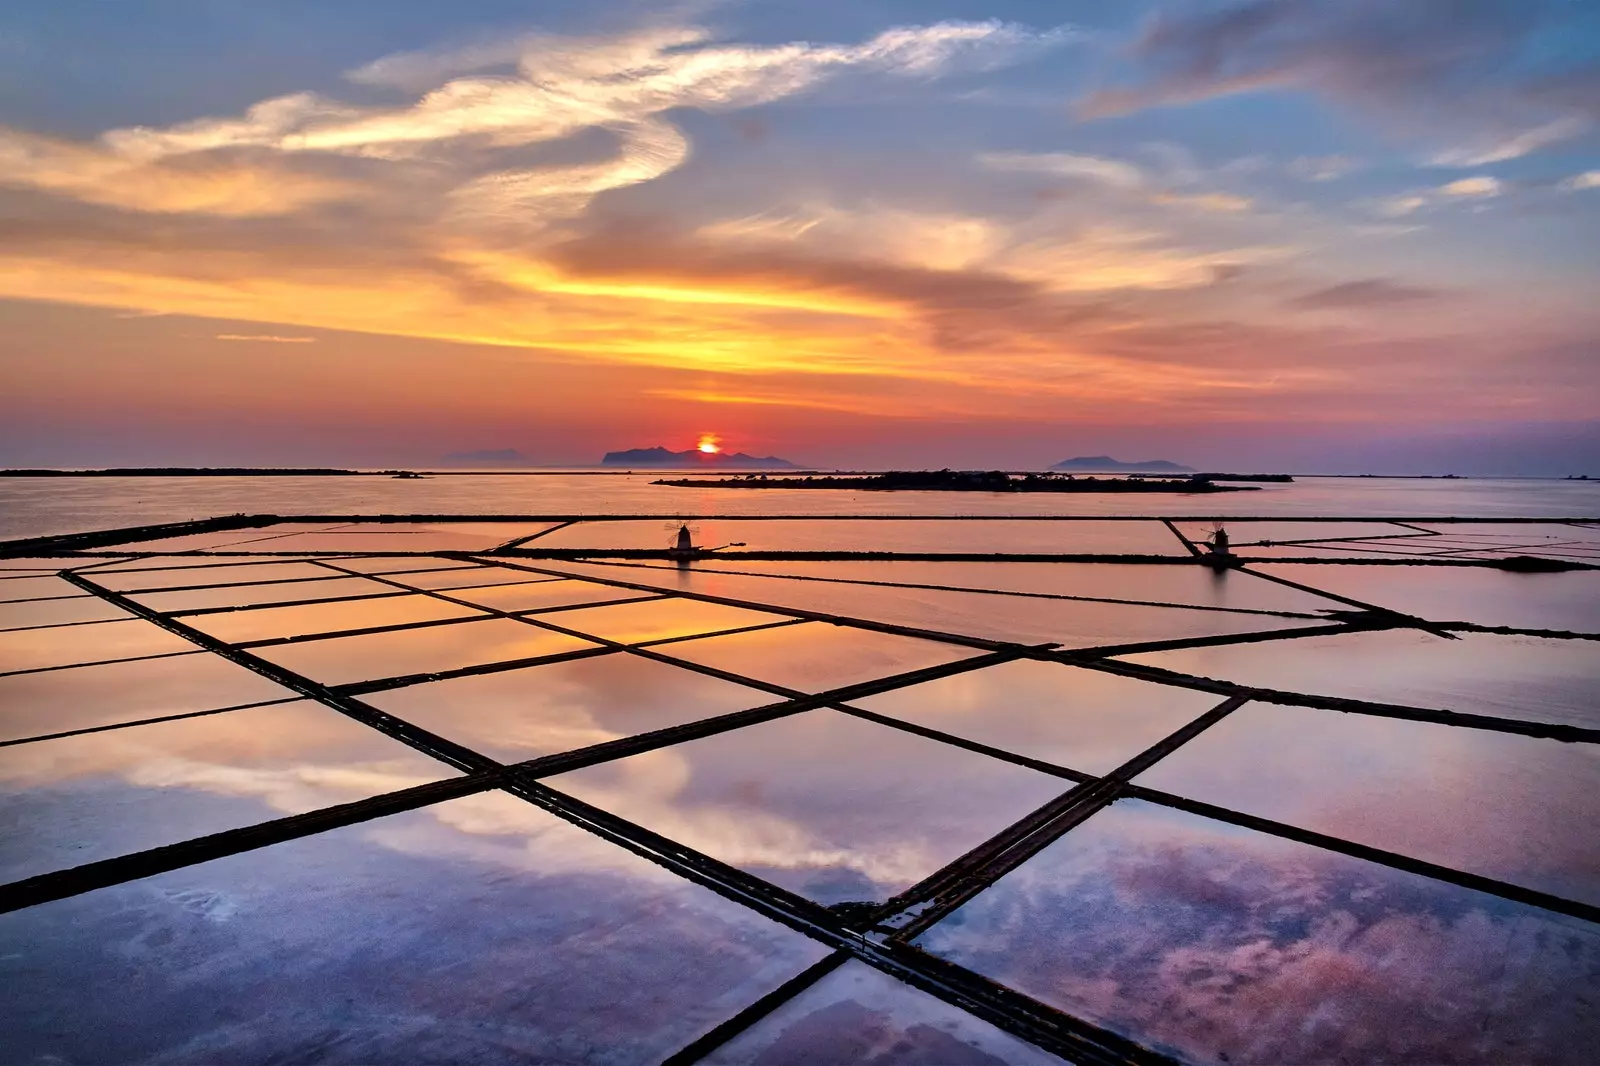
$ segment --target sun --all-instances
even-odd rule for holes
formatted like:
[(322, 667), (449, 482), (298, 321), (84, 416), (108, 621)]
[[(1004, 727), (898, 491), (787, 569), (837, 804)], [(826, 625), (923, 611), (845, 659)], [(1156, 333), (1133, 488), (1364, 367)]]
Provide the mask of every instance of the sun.
[(701, 435), (697, 445), (697, 450), (701, 453), (709, 455), (721, 453), (720, 437), (710, 433)]

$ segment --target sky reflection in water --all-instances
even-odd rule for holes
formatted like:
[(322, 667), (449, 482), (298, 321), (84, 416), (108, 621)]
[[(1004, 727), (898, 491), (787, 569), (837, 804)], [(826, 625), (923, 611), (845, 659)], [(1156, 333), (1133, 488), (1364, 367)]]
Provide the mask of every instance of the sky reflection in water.
[[(670, 1053), (821, 956), (823, 948), (498, 792), (464, 799), (0, 917), (0, 980), (17, 993), (0, 1014), (24, 1059), (392, 1061), (397, 1058), (652, 1060)], [(1148, 1044), (1205, 1061), (1573, 1061), (1599, 1039), (1600, 940), (1591, 925), (1137, 801), (1123, 800), (1073, 830), (922, 937), (929, 950)], [(886, 899), (1075, 785), (1071, 781), (824, 708), (550, 777), (547, 784), (821, 903)], [(1246, 704), (1135, 782), (1579, 900), (1600, 903), (1589, 799), (1600, 792), (1600, 759), (1592, 746), (1296, 707)], [(19, 829), (0, 842), (0, 882), (406, 787), (456, 771), (309, 701), (0, 748), (0, 814)], [(713, 562), (690, 569), (559, 563), (550, 568), (1005, 639), (1097, 644), (1321, 624), (1335, 601), (1248, 575), (1159, 565)], [(1593, 726), (1593, 642), (1468, 634), (1454, 642), (1412, 629), (1150, 654), (1137, 661), (1251, 684)], [(531, 759), (779, 701), (781, 695), (625, 651), (365, 694), (372, 706), (504, 762)], [(1091, 774), (1107, 772), (1213, 707), (1221, 696), (1050, 662), (1019, 660), (853, 700), (861, 709)], [(851, 962), (746, 1031), (711, 1061), (925, 1064), (1052, 1061), (1047, 1056), (938, 1001)], [(287, 697), (288, 691), (207, 654), (0, 677), (0, 741)], [(537, 619), (610, 641), (658, 640), (785, 620), (785, 616), (496, 567), (417, 557), (339, 562), (496, 609), (550, 611)], [(818, 621), (659, 645), (658, 655), (813, 693), (980, 655), (980, 650)], [(1435, 618), (1574, 628), (1592, 616), (1584, 576), (1286, 565), (1263, 570)], [(261, 649), (262, 656), (333, 684), (601, 647), (512, 619), (488, 619)], [(301, 562), (202, 565), (168, 571), (132, 563), (95, 578), (169, 610), (394, 590)], [(239, 640), (472, 614), (418, 594), (191, 617), (195, 627)], [(191, 644), (138, 620), (0, 634), (0, 661), (58, 664)], [(904, 589), (731, 574), (731, 569), (1157, 600), (1163, 608)], [(0, 613), (27, 622), (98, 599), (77, 596)], [(287, 576), (317, 580), (161, 593), (152, 588)], [(823, 524), (762, 526), (766, 536), (831, 537)], [(353, 533), (284, 529), (261, 548)], [(903, 544), (938, 542), (952, 524), (904, 533)], [(24, 592), (72, 587), (29, 575), (8, 583)], [(423, 527), (373, 536), (433, 544)]]
[(491, 793), (283, 844), (0, 917), (0, 975), (11, 991), (0, 999), (0, 1030), (7, 1032), (8, 1056), (23, 1061), (263, 1062), (310, 1061), (348, 1064), (417, 1061), (633, 1063), (658, 1060), (823, 956), (822, 947), (504, 794)]
[(1600, 722), (1600, 646), (1593, 641), (1463, 633), (1451, 640), (1414, 629), (1313, 636), (1267, 644), (1204, 647), (1130, 655), (1128, 661), (1250, 686), (1419, 707), (1594, 727)]
[(1110, 674), (1043, 661), (1019, 660), (851, 701), (854, 706), (1096, 776), (1107, 773), (1222, 701), (1213, 694), (1140, 682)]
[(549, 778), (551, 786), (823, 903), (885, 898), (931, 873), (1038, 806), (1071, 788), (1073, 783), (824, 708)]
[(516, 762), (779, 701), (780, 696), (621, 652), (522, 669), (467, 677), (369, 694), (363, 701), (503, 762)]
[(1062, 1060), (852, 959), (702, 1060), (709, 1066), (809, 1066), (821, 1063), (849, 1063), (861, 1066), (1060, 1066)]
[[(287, 814), (311, 811), (456, 775), (456, 770), (330, 709), (307, 701), (113, 730), (0, 748), (0, 820), (11, 827), (0, 841), (0, 883), (183, 840)], [(253, 798), (266, 808), (265, 812), (229, 803), (229, 798)]]
[(1600, 1033), (1600, 935), (1588, 924), (1349, 858), (1134, 801), (1122, 801), (1083, 824), (921, 937), (924, 947), (1045, 1001), (1187, 1059), (1237, 1062), (1398, 1061), (1500, 1064), (1505, 1062), (1586, 1063)]

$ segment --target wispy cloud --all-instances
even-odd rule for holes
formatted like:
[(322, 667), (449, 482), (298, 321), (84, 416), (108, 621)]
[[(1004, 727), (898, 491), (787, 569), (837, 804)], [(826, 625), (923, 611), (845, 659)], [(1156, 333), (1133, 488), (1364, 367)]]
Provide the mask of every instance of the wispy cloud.
[(1591, 87), (1582, 78), (1540, 83), (1517, 67), (1523, 50), (1547, 6), (1537, 0), (1339, 0), (1244, 0), (1151, 19), (1128, 51), (1139, 76), (1132, 83), (1096, 90), (1079, 101), (1078, 112), (1086, 118), (1105, 118), (1153, 107), (1180, 105), (1231, 95), (1285, 87), (1306, 88), (1359, 110), (1424, 141), (1453, 137), (1455, 145), (1431, 155), (1437, 166), (1474, 166), (1514, 158), (1583, 134), (1599, 116)]
[(1292, 176), (1311, 182), (1327, 182), (1339, 179), (1360, 168), (1360, 162), (1350, 157), (1339, 155), (1313, 157), (1301, 156), (1294, 159), (1288, 164), (1287, 169)]
[(356, 107), (305, 92), (263, 101), (238, 118), (204, 119), (165, 128), (139, 127), (108, 132), (101, 140), (124, 159), (147, 160), (249, 146), (287, 153), (317, 152), (398, 161), (423, 158), (438, 164), (466, 157), (492, 160), (495, 151), (557, 141), (587, 129), (610, 129), (618, 138), (618, 154), (610, 160), (573, 166), (491, 168), (459, 183), (450, 194), (454, 206), (467, 215), (532, 222), (573, 216), (600, 192), (650, 180), (679, 167), (691, 154), (687, 138), (661, 115), (673, 109), (736, 110), (794, 96), (847, 72), (926, 78), (960, 69), (1001, 65), (1070, 39), (1069, 31), (1036, 31), (994, 20), (893, 28), (857, 45), (821, 45), (802, 42), (769, 46), (716, 44), (708, 30), (696, 27), (655, 28), (613, 38), (575, 38), (533, 35), (508, 43), (440, 53), (413, 53), (382, 60), (351, 73), (355, 81), (414, 89), (438, 77), (515, 62), (516, 75), (454, 78), (425, 93), (415, 103), (399, 108)]
[(1398, 218), (1413, 214), (1433, 206), (1455, 202), (1486, 201), (1500, 196), (1508, 190), (1508, 184), (1488, 175), (1478, 175), (1452, 181), (1435, 187), (1413, 190), (1378, 200), (1372, 206), (1376, 213), (1385, 217)]
[(1545, 147), (1569, 140), (1583, 133), (1590, 124), (1588, 120), (1577, 115), (1565, 115), (1551, 121), (1518, 133), (1499, 141), (1490, 141), (1477, 147), (1448, 150), (1436, 154), (1431, 161), (1434, 166), (1471, 168), (1520, 158)]
[(646, 390), (646, 395), (669, 400), (703, 404), (745, 406), (768, 406), (839, 412), (872, 417), (947, 417), (953, 413), (950, 409), (935, 409), (926, 404), (908, 404), (903, 409), (878, 397), (822, 396), (797, 392), (777, 393), (732, 392), (707, 389), (682, 388), (659, 388)]
[[(606, 37), (524, 36), (463, 49), (397, 55), (352, 72), (354, 104), (309, 92), (277, 97), (231, 115), (114, 131), (83, 142), (16, 134), (0, 221), (0, 296), (214, 318), (226, 343), (310, 344), (302, 329), (362, 332), (374, 352), (403, 336), (499, 346), (469, 357), (586, 383), (577, 402), (663, 410), (666, 401), (718, 404), (730, 418), (800, 410), (960, 418), (963, 410), (1059, 422), (1065, 412), (1246, 414), (1269, 391), (1278, 416), (1347, 401), (1364, 418), (1412, 405), (1403, 387), (1382, 393), (1397, 361), (1422, 385), (1492, 378), (1489, 364), (1463, 368), (1458, 337), (1440, 337), (1399, 359), (1375, 317), (1289, 315), (1283, 305), (1311, 283), (1288, 262), (1324, 247), (1344, 254), (1360, 229), (1306, 205), (1273, 206), (1274, 189), (1332, 178), (1354, 164), (1339, 156), (1275, 162), (1265, 147), (1220, 166), (1186, 146), (1093, 139), (1061, 120), (1044, 141), (993, 140), (993, 128), (955, 130), (908, 165), (895, 144), (850, 139), (836, 159), (814, 149), (832, 130), (785, 131), (801, 97), (831, 84), (864, 90), (892, 83), (911, 108), (947, 105), (936, 78), (1016, 62), (1071, 37), (988, 22), (902, 27), (849, 43), (732, 43), (701, 29), (657, 26)], [(1394, 214), (1481, 206), (1524, 185), (1471, 173), (1438, 175), (1394, 204)], [(1299, 307), (1401, 307), (1423, 286), (1372, 278), (1305, 293)], [(766, 140), (738, 138), (739, 110), (777, 101)], [(488, 387), (474, 403), (512, 406), (511, 392)], [(1459, 405), (1502, 400), (1451, 387)], [(870, 167), (842, 158), (867, 143)], [(1562, 389), (1555, 403), (1579, 404), (1583, 390)], [(1574, 174), (1562, 189), (1591, 188), (1591, 178)]]
[(1153, 202), (1166, 205), (1196, 208), (1203, 211), (1223, 213), (1239, 213), (1249, 211), (1253, 206), (1253, 201), (1249, 198), (1232, 194), (1211, 192), (1207, 193), (1184, 194), (1172, 193), (1157, 193), (1152, 198)]
[(0, 127), (0, 185), (32, 189), (98, 205), (159, 214), (194, 214), (238, 218), (284, 215), (312, 205), (351, 198), (363, 192), (357, 181), (291, 166), (281, 159), (239, 155), (167, 160), (133, 157), (101, 144), (81, 144)]
[(1490, 198), (1500, 195), (1504, 187), (1502, 182), (1490, 176), (1476, 176), (1456, 180), (1440, 186), (1436, 191), (1443, 196), (1456, 198), (1479, 199)]
[(1305, 294), (1291, 301), (1293, 306), (1310, 309), (1351, 309), (1386, 308), (1401, 304), (1408, 304), (1436, 299), (1441, 295), (1438, 290), (1396, 282), (1385, 278), (1370, 278), (1342, 283)]
[(1377, 214), (1389, 218), (1401, 218), (1412, 214), (1426, 207), (1431, 202), (1427, 196), (1412, 193), (1408, 193), (1385, 198), (1376, 202), (1373, 206)]
[(1166, 186), (1198, 184), (1205, 177), (1184, 152), (1171, 150), (1173, 146), (1151, 146), (1169, 149), (1161, 153), (1165, 158), (1167, 174), (1157, 176), (1130, 162), (1101, 156), (1064, 152), (996, 152), (979, 154), (978, 163), (992, 171), (1042, 175), (1072, 181), (1081, 181), (1129, 194), (1137, 194), (1145, 202), (1167, 206), (1189, 207), (1208, 212), (1236, 213), (1250, 210), (1254, 204), (1250, 198), (1223, 192), (1177, 192)]
[[(409, 53), (377, 61), (350, 73), (353, 81), (423, 92), (415, 102), (399, 107), (358, 106), (304, 91), (261, 101), (237, 116), (204, 118), (164, 127), (139, 126), (108, 131), (95, 142), (81, 145), (0, 129), (0, 183), (20, 184), (92, 203), (147, 211), (245, 216), (282, 214), (313, 203), (355, 197), (363, 188), (353, 181), (316, 172), (316, 161), (339, 157), (424, 166), (396, 172), (408, 183), (443, 184), (442, 210), (459, 218), (533, 227), (580, 214), (597, 194), (660, 177), (682, 165), (692, 153), (687, 136), (663, 115), (677, 108), (737, 110), (792, 97), (847, 73), (917, 79), (1004, 65), (1073, 39), (1070, 29), (1036, 31), (1006, 22), (951, 22), (892, 28), (858, 44), (724, 44), (700, 27), (657, 27), (605, 39), (532, 35), (455, 51)], [(555, 143), (586, 130), (609, 131), (617, 144), (612, 158), (574, 164), (506, 165), (519, 149)], [(512, 64), (515, 71), (493, 77), (455, 75)]]
[(990, 170), (1047, 175), (1062, 178), (1087, 180), (1123, 189), (1140, 189), (1146, 186), (1146, 178), (1142, 170), (1133, 164), (1103, 157), (1065, 152), (1001, 152), (980, 154), (979, 163)]

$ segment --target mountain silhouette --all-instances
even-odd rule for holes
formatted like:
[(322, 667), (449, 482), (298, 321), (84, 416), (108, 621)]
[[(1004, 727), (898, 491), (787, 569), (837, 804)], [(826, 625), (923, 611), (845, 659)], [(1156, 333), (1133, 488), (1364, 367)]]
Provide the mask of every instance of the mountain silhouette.
[(1105, 472), (1122, 471), (1152, 471), (1182, 473), (1193, 472), (1193, 468), (1165, 460), (1153, 460), (1130, 462), (1122, 462), (1107, 456), (1076, 457), (1056, 463), (1049, 469), (1056, 470)]
[(693, 449), (675, 452), (658, 445), (652, 448), (634, 449), (605, 453), (601, 466), (696, 468), (799, 469), (798, 464), (774, 456), (756, 457), (743, 453), (708, 453)]

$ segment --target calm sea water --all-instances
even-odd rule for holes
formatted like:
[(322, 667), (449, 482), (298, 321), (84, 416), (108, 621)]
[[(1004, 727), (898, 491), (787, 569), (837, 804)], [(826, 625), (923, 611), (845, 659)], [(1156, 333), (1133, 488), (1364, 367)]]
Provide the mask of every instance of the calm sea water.
[(660, 474), (614, 475), (574, 472), (538, 475), (462, 474), (407, 481), (384, 477), (294, 477), (0, 478), (0, 540), (239, 513), (324, 514), (464, 513), (712, 515), (719, 514), (894, 514), (1294, 516), (1600, 517), (1600, 482), (1512, 479), (1455, 479), (1308, 478), (1289, 485), (1266, 485), (1258, 491), (1208, 495), (1073, 495), (685, 489), (651, 484)]

